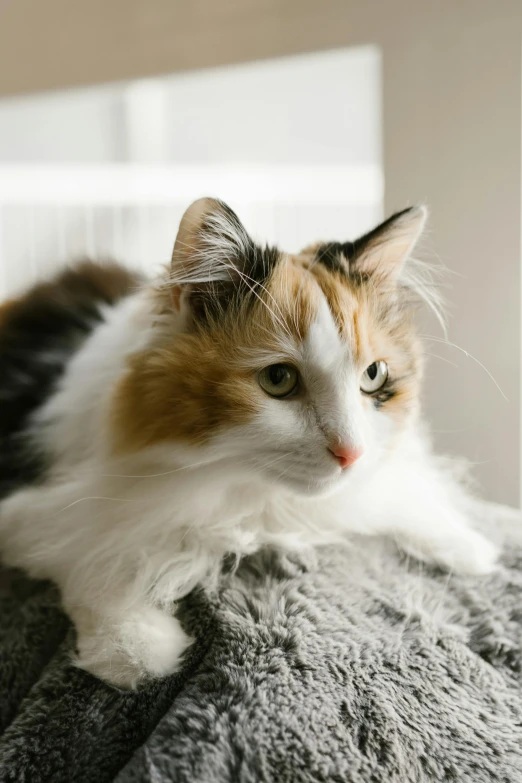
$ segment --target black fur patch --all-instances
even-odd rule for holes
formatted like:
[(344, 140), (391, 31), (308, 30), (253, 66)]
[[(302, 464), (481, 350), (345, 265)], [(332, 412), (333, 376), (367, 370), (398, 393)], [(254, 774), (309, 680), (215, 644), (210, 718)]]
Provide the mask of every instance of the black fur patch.
[[(232, 228), (231, 234), (238, 237), (237, 252), (232, 240), (230, 262), (238, 271), (230, 270), (230, 280), (214, 281), (193, 286), (190, 297), (192, 309), (198, 320), (203, 323), (208, 323), (219, 318), (231, 308), (241, 305), (255, 303), (263, 286), (267, 283), (270, 276), (282, 256), (276, 248), (257, 245), (251, 238), (232, 209), (222, 202), (218, 202), (221, 211)], [(202, 223), (201, 233), (211, 237), (216, 232), (212, 222)], [(219, 235), (215, 238), (219, 242)]]
[(241, 273), (235, 274), (231, 272), (230, 282), (226, 281), (214, 281), (207, 283), (193, 285), (190, 295), (190, 302), (192, 311), (198, 322), (206, 327), (210, 324), (220, 320), (229, 310), (236, 310), (245, 305), (250, 306), (256, 303), (261, 295), (262, 288), (266, 285), (273, 270), (281, 257), (277, 249), (268, 247), (262, 248), (252, 242), (248, 249), (247, 254), (241, 257)]
[(316, 252), (315, 260), (321, 263), (331, 271), (350, 276), (351, 280), (359, 285), (368, 281), (370, 275), (357, 269), (356, 260), (369, 244), (377, 243), (381, 237), (385, 236), (390, 226), (404, 215), (410, 212), (412, 208), (407, 208), (396, 213), (375, 228), (355, 240), (342, 243), (338, 242), (325, 243), (319, 246)]
[[(330, 242), (319, 246), (316, 253), (315, 260), (323, 265), (332, 272), (338, 272), (345, 275), (349, 273), (349, 268), (346, 262), (350, 257), (349, 252), (351, 243)], [(343, 255), (345, 260), (343, 260)]]
[(369, 274), (357, 269), (353, 262), (362, 249), (361, 240), (357, 240), (353, 242), (340, 243), (336, 242), (326, 243), (320, 246), (316, 252), (315, 260), (323, 265), (330, 271), (350, 278), (351, 281), (357, 285), (361, 285), (369, 280)]
[(262, 247), (256, 244), (247, 233), (236, 214), (224, 203), (220, 202), (221, 209), (234, 229), (237, 236), (242, 238), (241, 244), (243, 251), (241, 257), (237, 259), (238, 267), (244, 275), (236, 279), (236, 284), (243, 294), (247, 295), (256, 284), (264, 284), (268, 279), (280, 257), (280, 253), (277, 249), (266, 246)]
[(5, 497), (19, 487), (42, 478), (46, 469), (46, 456), (28, 436), (27, 429), (31, 416), (52, 394), (70, 359), (86, 338), (103, 319), (101, 305), (113, 304), (132, 290), (138, 282), (137, 278), (116, 265), (100, 266), (86, 262), (75, 269), (65, 271), (55, 281), (36, 286), (24, 298), (16, 300), (0, 309), (0, 498)]
[(394, 214), (369, 232), (360, 237), (353, 242), (347, 243), (352, 249), (352, 254), (350, 258), (357, 256), (368, 244), (372, 244), (379, 240), (397, 220), (412, 211), (413, 207), (408, 207)]

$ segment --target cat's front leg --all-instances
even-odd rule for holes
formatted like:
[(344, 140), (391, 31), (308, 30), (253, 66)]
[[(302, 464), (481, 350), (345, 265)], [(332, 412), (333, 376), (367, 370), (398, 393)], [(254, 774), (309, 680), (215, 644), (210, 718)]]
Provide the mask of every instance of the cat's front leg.
[(428, 514), (426, 508), (419, 509), (419, 515), (411, 518), (405, 517), (393, 527), (392, 533), (399, 547), (409, 554), (423, 561), (434, 563), (453, 572), (478, 575), (490, 573), (495, 569), (498, 557), (498, 548), (481, 534), (468, 526), (465, 518), (455, 509), (438, 507)]
[(454, 481), (452, 476), (441, 472), (434, 460), (425, 457), (415, 464), (408, 463), (391, 474), (391, 479), (386, 482), (384, 497), (388, 497), (387, 514), (387, 523), (397, 542), (402, 549), (423, 561), (435, 563), (451, 571), (470, 574), (485, 574), (494, 570), (498, 557), (498, 548), (472, 527), (471, 504), (464, 488)]
[(127, 606), (123, 604), (99, 607), (72, 606), (66, 601), (66, 608), (76, 627), (77, 635), (77, 655), (75, 664), (110, 684), (126, 689), (132, 689), (149, 680), (170, 675), (179, 669), (183, 653), (193, 640), (186, 635), (177, 619), (165, 610), (143, 603)]
[(498, 557), (498, 548), (472, 527), (471, 506), (465, 491), (452, 478), (439, 471), (435, 462), (421, 454), (416, 462), (408, 460), (381, 471), (374, 482), (369, 482), (360, 496), (350, 524), (351, 528), (363, 534), (385, 534), (394, 538), (400, 548), (422, 561), (434, 563), (454, 572), (473, 574), (485, 574), (494, 570)]

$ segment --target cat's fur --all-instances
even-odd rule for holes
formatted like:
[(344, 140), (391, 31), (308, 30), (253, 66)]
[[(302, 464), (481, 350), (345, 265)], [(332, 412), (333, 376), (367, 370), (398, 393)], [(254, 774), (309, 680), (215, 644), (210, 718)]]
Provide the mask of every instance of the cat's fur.
[[(130, 688), (146, 678), (173, 673), (190, 641), (173, 614), (174, 602), (198, 584), (215, 579), (225, 553), (241, 556), (267, 544), (294, 547), (335, 540), (348, 531), (391, 534), (408, 553), (445, 567), (480, 574), (494, 567), (496, 549), (469, 526), (465, 492), (439, 467), (418, 427), (418, 405), (422, 360), (411, 314), (420, 288), (407, 260), (422, 230), (426, 213), (421, 207), (402, 211), (355, 243), (316, 245), (295, 256), (255, 245), (235, 215), (222, 203), (208, 199), (193, 203), (182, 220), (169, 273), (153, 284), (142, 282), (117, 267), (86, 264), (0, 308), (0, 548), (4, 561), (59, 584), (65, 608), (77, 627), (78, 665), (116, 685)], [(259, 385), (259, 370), (282, 361), (297, 367), (302, 380), (297, 393), (287, 399), (270, 398)], [(390, 378), (374, 396), (360, 392), (361, 374), (375, 360), (387, 361)], [(343, 445), (363, 455), (345, 471), (329, 449)]]

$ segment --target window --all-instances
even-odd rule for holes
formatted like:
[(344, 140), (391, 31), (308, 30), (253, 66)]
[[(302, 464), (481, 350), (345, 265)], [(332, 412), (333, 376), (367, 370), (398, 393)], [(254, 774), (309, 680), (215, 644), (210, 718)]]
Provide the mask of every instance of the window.
[(381, 150), (380, 59), (378, 48), (368, 46), (159, 78), (0, 102), (0, 297), (11, 294), (68, 261), (86, 255), (97, 258), (113, 257), (152, 273), (169, 259), (179, 219), (190, 201), (203, 195), (216, 195), (231, 204), (254, 236), (293, 251), (316, 239), (348, 239), (368, 229), (381, 217), (383, 194)]

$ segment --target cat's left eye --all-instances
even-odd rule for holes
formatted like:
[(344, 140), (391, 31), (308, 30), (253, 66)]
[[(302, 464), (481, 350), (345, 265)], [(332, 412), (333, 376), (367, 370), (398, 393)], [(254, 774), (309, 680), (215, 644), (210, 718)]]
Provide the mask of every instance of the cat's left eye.
[(371, 394), (376, 392), (384, 386), (388, 378), (388, 367), (385, 361), (380, 360), (373, 363), (367, 367), (361, 378), (360, 387), (363, 392), (367, 394)]
[(259, 384), (264, 391), (271, 396), (277, 398), (282, 398), (287, 397), (295, 391), (299, 380), (299, 376), (298, 372), (293, 366), (281, 363), (270, 365), (259, 372), (258, 379)]

